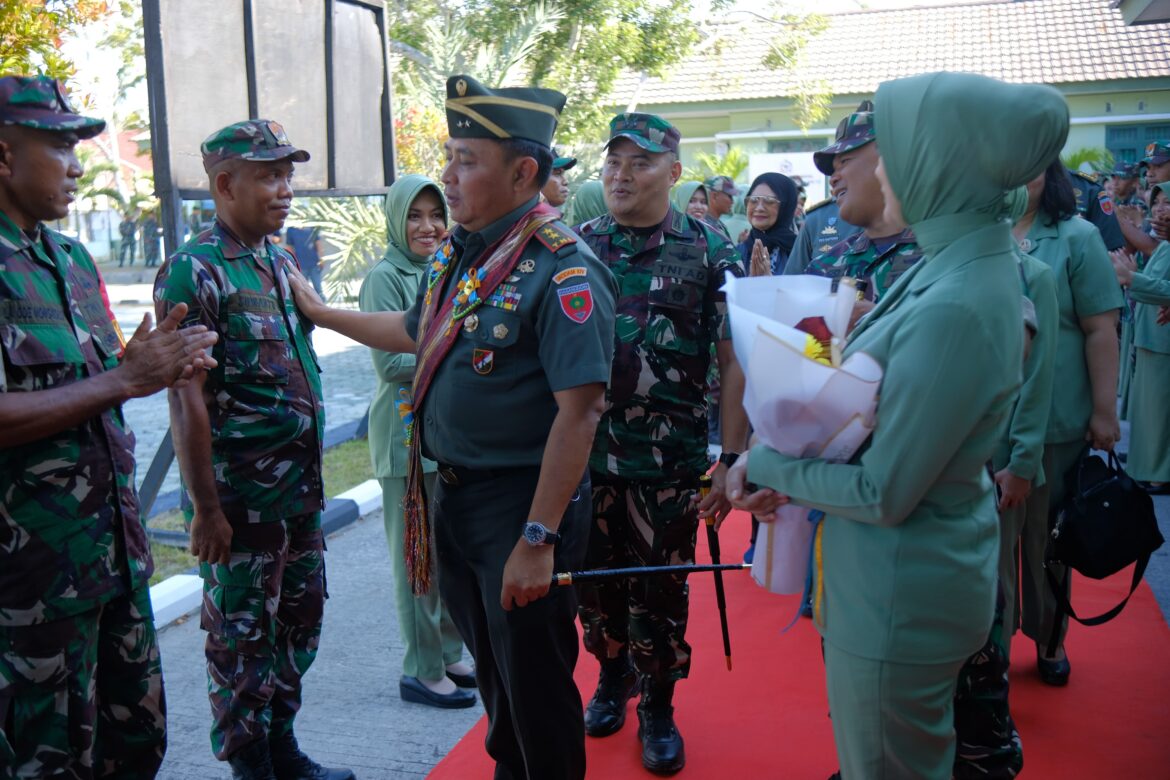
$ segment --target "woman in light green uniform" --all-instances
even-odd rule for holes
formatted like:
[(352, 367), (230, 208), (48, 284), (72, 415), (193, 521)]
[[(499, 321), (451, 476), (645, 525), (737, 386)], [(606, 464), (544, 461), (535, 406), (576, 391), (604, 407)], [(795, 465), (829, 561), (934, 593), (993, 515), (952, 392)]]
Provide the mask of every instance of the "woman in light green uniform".
[[(1141, 272), (1124, 253), (1114, 252), (1114, 264), (1119, 282), (1128, 288), (1130, 298), (1135, 302), (1133, 343), (1136, 353), (1134, 375), (1129, 390), (1129, 406), (1131, 422), (1127, 470), (1133, 478), (1147, 482), (1157, 492), (1167, 492), (1170, 481), (1170, 408), (1170, 326), (1157, 324), (1158, 307), (1170, 305), (1170, 243), (1161, 242)], [(1151, 195), (1151, 214), (1170, 216), (1170, 181), (1155, 185)]]
[[(1049, 509), (1063, 501), (1069, 486), (1065, 477), (1089, 444), (1099, 449), (1112, 449), (1121, 434), (1116, 412), (1118, 359), (1117, 322), (1124, 301), (1100, 233), (1092, 224), (1076, 216), (1076, 203), (1068, 173), (1058, 159), (1030, 184), (1028, 209), (1012, 229), (1022, 251), (1048, 264), (1056, 277), (1060, 319), (1055, 356), (1055, 377), (1042, 462), (1046, 483), (1033, 489), (1027, 500), (1021, 537), (1020, 620), (1023, 632), (1037, 644), (1037, 666), (1042, 680), (1051, 685), (1065, 685), (1071, 669), (1062, 645), (1068, 618), (1055, 627), (1056, 600), (1045, 577), (1044, 555), (1049, 536)], [(1054, 629), (1059, 643), (1051, 657), (1046, 652)]]
[(569, 203), (566, 213), (565, 224), (571, 226), (578, 226), (590, 221), (607, 213), (607, 208), (604, 201), (603, 186), (601, 180), (593, 179), (581, 183)]
[[(403, 415), (409, 408), (415, 364), (414, 353), (388, 353), (370, 350), (378, 380), (369, 411), (369, 442), (374, 474), (382, 487), (385, 531), (391, 559), (398, 620), (405, 649), (400, 694), (404, 700), (445, 708), (469, 707), (475, 703), (474, 694), (462, 688), (475, 686), (472, 669), (462, 662), (462, 642), (440, 599), (438, 587), (423, 596), (413, 596), (403, 563), (404, 527), (402, 500), (405, 493), (408, 453)], [(439, 187), (424, 175), (409, 175), (398, 178), (386, 195), (385, 209), (389, 242), (384, 256), (371, 270), (361, 286), (359, 301), (361, 311), (406, 310), (414, 303), (430, 256), (446, 234), (447, 206)], [(428, 460), (424, 466), (426, 490), (433, 495), (436, 465)]]
[(986, 641), (992, 624), (1000, 526), (987, 465), (998, 443), (1020, 386), (1024, 335), (1020, 278), (1009, 226), (1002, 218), (1004, 192), (1032, 180), (1058, 153), (1068, 132), (1068, 109), (1059, 93), (1047, 87), (1010, 85), (975, 75), (940, 73), (886, 82), (875, 93), (875, 127), (881, 157), (878, 172), (890, 217), (911, 225), (925, 258), (906, 272), (851, 334), (844, 356), (863, 351), (881, 363), (884, 372), (874, 433), (847, 465), (790, 457), (758, 444), (728, 475), (731, 497), (743, 509), (767, 512), (768, 490), (741, 495), (744, 478), (826, 514), (817, 546), (819, 590), (814, 619), (824, 639), (827, 689), (842, 778), (874, 780), (897, 778), (950, 779), (955, 755), (953, 704), (960, 666)]

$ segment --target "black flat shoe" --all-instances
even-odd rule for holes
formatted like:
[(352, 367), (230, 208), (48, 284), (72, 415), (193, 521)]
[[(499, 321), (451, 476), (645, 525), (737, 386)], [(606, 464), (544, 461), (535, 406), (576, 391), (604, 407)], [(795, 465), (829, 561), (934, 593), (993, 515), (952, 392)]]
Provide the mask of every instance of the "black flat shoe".
[(1051, 660), (1043, 658), (1038, 652), (1037, 661), (1037, 667), (1041, 681), (1048, 685), (1059, 687), (1067, 685), (1071, 670), (1071, 666), (1067, 657), (1059, 660)]
[(449, 694), (440, 694), (429, 689), (415, 677), (403, 676), (400, 681), (400, 695), (403, 701), (422, 704), (440, 708), (455, 709), (471, 707), (476, 703), (476, 696), (469, 691), (460, 688)]
[(456, 684), (457, 687), (465, 689), (473, 689), (477, 688), (477, 683), (475, 673), (466, 674), (462, 674), (446, 671), (446, 677)]

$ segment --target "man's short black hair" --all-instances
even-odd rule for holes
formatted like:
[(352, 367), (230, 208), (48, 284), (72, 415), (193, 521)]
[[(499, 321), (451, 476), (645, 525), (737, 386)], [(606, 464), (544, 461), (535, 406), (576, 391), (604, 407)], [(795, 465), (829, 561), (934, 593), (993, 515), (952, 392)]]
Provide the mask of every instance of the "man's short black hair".
[(547, 182), (552, 172), (553, 156), (549, 148), (540, 144), (526, 139), (510, 138), (499, 141), (504, 150), (506, 160), (510, 162), (519, 157), (531, 157), (537, 162), (538, 166), (536, 178), (537, 189), (542, 189)]
[(1038, 209), (1045, 217), (1045, 223), (1051, 226), (1077, 215), (1077, 201), (1070, 175), (1059, 157), (1045, 170), (1045, 184), (1041, 193)]

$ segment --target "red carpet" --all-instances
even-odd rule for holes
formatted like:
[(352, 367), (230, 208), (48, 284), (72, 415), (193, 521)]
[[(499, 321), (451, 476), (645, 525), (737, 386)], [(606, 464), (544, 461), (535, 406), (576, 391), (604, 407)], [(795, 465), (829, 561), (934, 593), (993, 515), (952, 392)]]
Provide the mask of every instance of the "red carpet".
[[(734, 669), (729, 673), (725, 667), (711, 575), (694, 575), (691, 582), (691, 615), (688, 638), (695, 650), (689, 679), (679, 684), (676, 699), (676, 719), (686, 742), (688, 764), (679, 776), (700, 779), (780, 778), (824, 780), (837, 768), (825, 694), (819, 637), (808, 619), (803, 619), (785, 635), (779, 633), (795, 611), (796, 597), (774, 597), (756, 586), (747, 572), (725, 575)], [(1013, 645), (1012, 710), (1023, 740), (1025, 765), (1022, 777), (1044, 780), (1102, 780), (1170, 778), (1170, 631), (1149, 588), (1143, 583), (1121, 616), (1103, 627), (1087, 628), (1073, 623), (1066, 645), (1074, 669), (1065, 689), (1047, 688), (1035, 675), (1033, 644), (1018, 634)], [(619, 733), (602, 739), (587, 738), (588, 778), (649, 778), (641, 763), (633, 701), (626, 724)], [(483, 718), (428, 776), (435, 780), (469, 780), (492, 777), (493, 765), (482, 746), (487, 724)], [(1079, 578), (1074, 586), (1074, 606), (1080, 614), (1095, 615), (1116, 603), (1128, 587), (1128, 571), (1104, 583)], [(725, 559), (736, 561), (748, 544), (748, 516), (736, 512), (720, 534)], [(590, 697), (597, 680), (597, 664), (583, 650), (576, 676), (584, 701)], [(700, 531), (700, 559), (707, 555), (704, 537)]]

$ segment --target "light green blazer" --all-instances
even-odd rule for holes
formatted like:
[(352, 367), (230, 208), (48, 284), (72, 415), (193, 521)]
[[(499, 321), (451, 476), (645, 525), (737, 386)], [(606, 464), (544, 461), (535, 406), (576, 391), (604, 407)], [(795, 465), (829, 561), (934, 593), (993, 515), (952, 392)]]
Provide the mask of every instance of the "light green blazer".
[(992, 622), (999, 539), (998, 519), (986, 465), (1000, 439), (1021, 382), (1023, 330), (1020, 279), (1008, 226), (1002, 222), (976, 230), (910, 269), (857, 327), (844, 353), (866, 352), (884, 367), (875, 431), (866, 447), (846, 465), (786, 456), (760, 445), (751, 450), (748, 479), (789, 495), (795, 503), (826, 512), (822, 544), (825, 595), (820, 629), (826, 641), (864, 658), (902, 663), (946, 663), (967, 657), (984, 643)]
[(1162, 242), (1152, 256), (1142, 272), (1134, 274), (1130, 286), (1130, 295), (1138, 304), (1135, 308), (1134, 343), (1137, 348), (1170, 355), (1170, 325), (1158, 325), (1156, 321), (1158, 307), (1170, 305), (1170, 243)]

